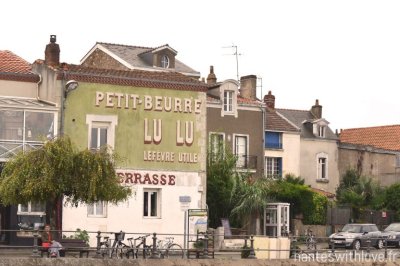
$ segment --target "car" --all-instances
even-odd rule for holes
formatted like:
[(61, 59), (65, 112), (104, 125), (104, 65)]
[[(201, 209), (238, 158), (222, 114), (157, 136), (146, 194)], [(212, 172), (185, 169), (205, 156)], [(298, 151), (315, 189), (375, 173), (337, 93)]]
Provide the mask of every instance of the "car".
[[(336, 248), (352, 248), (358, 250), (369, 245), (376, 248), (380, 249), (384, 247), (384, 239), (382, 233), (375, 224), (368, 224), (350, 223), (352, 224), (347, 224), (337, 233), (331, 234), (329, 238), (329, 248), (335, 247)], [(369, 239), (372, 242), (367, 243)]]
[(400, 247), (400, 222), (396, 222), (398, 223), (392, 223), (388, 226), (386, 227), (382, 233), (382, 234), (384, 238), (387, 242), (387, 246), (391, 246)]

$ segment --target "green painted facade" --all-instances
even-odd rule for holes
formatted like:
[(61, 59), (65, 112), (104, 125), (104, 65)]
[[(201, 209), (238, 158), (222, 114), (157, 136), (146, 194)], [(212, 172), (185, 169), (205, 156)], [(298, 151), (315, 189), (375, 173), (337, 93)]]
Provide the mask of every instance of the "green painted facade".
[[(205, 170), (206, 144), (206, 96), (204, 92), (136, 87), (88, 83), (81, 82), (76, 90), (69, 93), (65, 103), (65, 134), (69, 136), (80, 149), (88, 148), (88, 126), (86, 122), (86, 115), (118, 115), (118, 123), (115, 129), (115, 145), (114, 150), (123, 160), (118, 166), (122, 168), (158, 170), (199, 171)], [(185, 100), (191, 103), (190, 108), (184, 112), (174, 111), (174, 104), (169, 112), (164, 109), (160, 111), (155, 110), (155, 97), (171, 98), (173, 104), (175, 99), (181, 99), (183, 105)], [(145, 119), (149, 122), (147, 136), (153, 136), (153, 120), (162, 121), (162, 140), (158, 143), (145, 143)], [(185, 122), (193, 122), (193, 142), (190, 146), (177, 144), (177, 136), (185, 136)], [(118, 108), (118, 97), (110, 97), (108, 104), (115, 106), (107, 108), (107, 93), (120, 93), (125, 96), (120, 97), (120, 108)], [(138, 95), (137, 107), (133, 110), (133, 101), (131, 97), (127, 106), (125, 100), (127, 95)], [(152, 99), (153, 106), (152, 110), (145, 110), (144, 99), (145, 95)], [(145, 160), (145, 153), (151, 155), (159, 152), (159, 160)], [(105, 96), (103, 100), (98, 102), (100, 106), (96, 106), (96, 94)], [(177, 124), (179, 120), (182, 127), (181, 131), (177, 134)], [(166, 152), (170, 156), (169, 160), (161, 159), (161, 155), (166, 156)], [(184, 153), (187, 162), (179, 162)], [(159, 107), (165, 106), (161, 100)], [(171, 161), (172, 152), (175, 160)], [(197, 155), (197, 163), (193, 161)], [(194, 112), (197, 107), (198, 113)], [(142, 103), (138, 104), (140, 99)]]

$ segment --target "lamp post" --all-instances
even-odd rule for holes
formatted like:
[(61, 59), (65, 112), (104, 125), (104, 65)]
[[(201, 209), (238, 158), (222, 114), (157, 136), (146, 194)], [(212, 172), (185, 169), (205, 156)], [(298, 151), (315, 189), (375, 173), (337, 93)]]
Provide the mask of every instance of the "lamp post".
[(61, 112), (60, 131), (60, 135), (62, 136), (64, 135), (64, 131), (65, 109), (65, 102), (67, 97), (70, 92), (76, 89), (79, 85), (77, 81), (73, 80), (70, 80), (66, 82), (63, 88), (62, 98), (61, 101)]

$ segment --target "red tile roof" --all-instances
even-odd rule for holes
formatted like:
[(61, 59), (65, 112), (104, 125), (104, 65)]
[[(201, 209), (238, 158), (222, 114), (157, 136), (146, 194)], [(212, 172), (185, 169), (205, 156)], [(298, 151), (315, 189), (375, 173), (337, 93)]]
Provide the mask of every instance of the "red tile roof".
[(382, 126), (362, 128), (345, 129), (341, 131), (340, 136), (340, 141), (344, 143), (356, 144), (363, 145), (367, 145), (382, 149), (389, 150), (400, 151), (400, 125), (389, 125), (387, 126)]
[(265, 128), (266, 130), (275, 131), (281, 131), (288, 132), (286, 131), (295, 132), (300, 132), (300, 129), (296, 128), (295, 126), (291, 124), (285, 119), (280, 115), (277, 113), (275, 109), (269, 108), (267, 106), (266, 110), (265, 121)]
[(25, 81), (36, 82), (39, 80), (39, 76), (32, 72), (31, 64), (27, 62), (27, 61), (16, 55), (10, 51), (4, 50), (0, 50), (0, 79), (7, 80)]
[[(63, 63), (58, 70), (58, 75), (57, 77), (60, 81), (66, 74), (68, 78), (83, 82), (120, 85), (125, 86), (130, 86), (154, 88), (160, 88), (180, 90), (207, 92), (207, 88), (205, 84), (200, 81), (177, 72), (148, 71), (136, 70), (119, 70), (107, 69), (91, 68), (82, 66)], [(44, 64), (43, 60), (36, 60), (36, 64)]]

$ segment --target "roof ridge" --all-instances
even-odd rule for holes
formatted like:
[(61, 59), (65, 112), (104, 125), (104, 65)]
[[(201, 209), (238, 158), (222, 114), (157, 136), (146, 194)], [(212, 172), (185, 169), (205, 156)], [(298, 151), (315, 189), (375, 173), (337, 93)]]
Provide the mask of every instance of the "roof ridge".
[(349, 130), (353, 130), (366, 129), (370, 129), (385, 128), (396, 127), (400, 127), (400, 124), (395, 124), (393, 125), (384, 125), (380, 126), (364, 127), (352, 128), (342, 129), (342, 131)]
[(299, 111), (306, 112), (310, 112), (310, 110), (302, 110), (296, 109), (282, 108), (276, 108), (274, 109), (279, 110), (294, 111)]
[(120, 44), (114, 43), (100, 42), (96, 42), (96, 44), (114, 45), (128, 47), (136, 48), (149, 49), (154, 49), (156, 48), (150, 47), (139, 46), (133, 45)]

